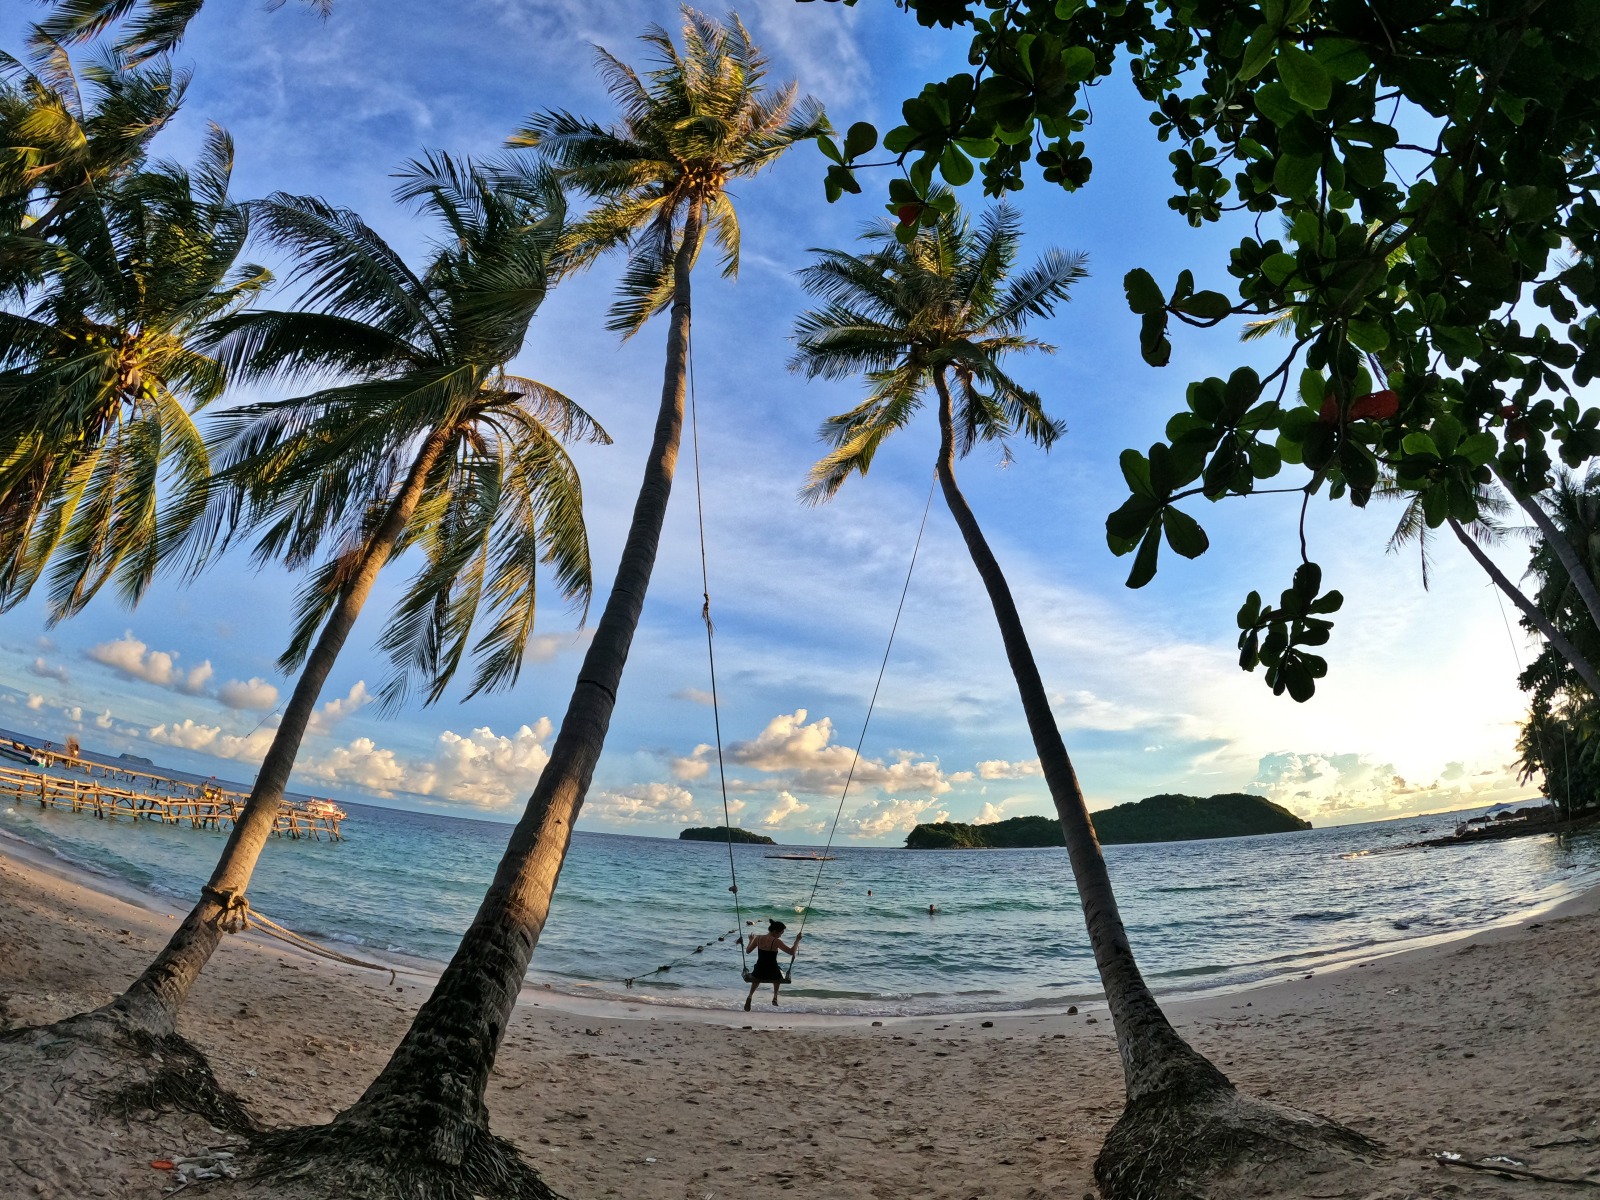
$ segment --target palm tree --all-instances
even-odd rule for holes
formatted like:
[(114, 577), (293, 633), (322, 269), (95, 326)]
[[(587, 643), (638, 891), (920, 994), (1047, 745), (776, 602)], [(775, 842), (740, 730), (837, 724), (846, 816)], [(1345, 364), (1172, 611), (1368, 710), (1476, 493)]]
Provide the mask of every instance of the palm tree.
[(866, 254), (824, 249), (800, 277), (805, 288), (824, 303), (798, 319), (793, 368), (815, 379), (865, 375), (869, 395), (859, 406), (824, 423), (820, 436), (834, 448), (815, 465), (801, 497), (816, 504), (831, 498), (852, 474), (865, 474), (883, 440), (910, 423), (931, 390), (936, 398), (939, 442), (935, 465), (938, 482), (991, 601), (1045, 779), (1063, 826), (1070, 861), (1123, 1062), (1128, 1104), (1096, 1163), (1096, 1177), (1107, 1197), (1174, 1196), (1159, 1181), (1200, 1165), (1224, 1138), (1264, 1141), (1280, 1136), (1262, 1105), (1247, 1106), (1221, 1071), (1186, 1043), (1167, 1020), (1142, 977), (1126, 934), (1093, 824), (1005, 577), (955, 477), (955, 462), (978, 444), (1019, 435), (1047, 449), (1064, 430), (1045, 414), (1040, 397), (1011, 378), (1003, 363), (1012, 354), (1053, 349), (1021, 333), (1030, 319), (1050, 316), (1085, 272), (1084, 258), (1054, 250), (1013, 279), (1021, 226), (1014, 211), (1001, 205), (973, 224), (954, 206), (903, 245), (889, 222), (865, 231)]
[[(0, 236), (24, 230), (38, 239), (46, 236), (79, 199), (93, 201), (96, 194), (143, 165), (150, 140), (171, 120), (180, 106), (190, 78), (163, 61), (136, 68), (118, 53), (105, 54), (78, 73), (62, 44), (43, 36), (36, 38), (31, 65), (0, 51)], [(7, 257), (0, 257), (0, 291), (14, 287)]]
[(509, 1146), (490, 1135), (483, 1092), (541, 932), (572, 832), (600, 755), (647, 589), (673, 480), (686, 399), (686, 362), (691, 320), (690, 274), (709, 223), (723, 250), (725, 275), (738, 268), (738, 223), (726, 184), (758, 173), (794, 144), (822, 132), (823, 115), (791, 85), (773, 94), (763, 90), (766, 62), (736, 17), (720, 23), (685, 9), (681, 55), (666, 32), (653, 28), (642, 39), (658, 54), (658, 65), (643, 78), (604, 50), (597, 51), (602, 71), (624, 111), (620, 125), (607, 127), (563, 113), (539, 113), (513, 141), (540, 150), (568, 184), (598, 200), (591, 213), (574, 223), (566, 244), (570, 263), (584, 266), (613, 248), (629, 255), (611, 327), (629, 335), (670, 305), (665, 372), (653, 441), (616, 576), (548, 761), (462, 943), (382, 1073), (329, 1127), (287, 1131), (268, 1140), (277, 1154), (320, 1172), (373, 1172), (391, 1181), (399, 1174), (420, 1195), (425, 1183), (452, 1197), (469, 1190), (506, 1196), (548, 1196), (550, 1192)]
[[(182, 1002), (235, 915), (274, 820), (320, 691), (383, 566), (414, 546), (424, 557), (381, 640), (394, 666), (382, 696), (392, 704), (403, 700), (419, 675), (425, 703), (438, 699), (468, 651), (477, 661), (471, 693), (514, 683), (534, 621), (537, 568), (547, 566), (563, 596), (586, 607), (592, 584), (579, 481), (560, 439), (609, 440), (589, 416), (558, 391), (506, 371), (547, 291), (549, 257), (563, 228), (560, 190), (545, 178), (489, 171), (445, 156), (432, 156), (403, 170), (398, 196), (432, 214), (448, 237), (419, 274), (355, 214), (313, 198), (279, 195), (256, 206), (258, 222), (295, 259), (308, 310), (239, 312), (220, 329), (224, 356), (237, 379), (334, 378), (306, 395), (234, 408), (216, 420), (220, 473), (190, 563), (197, 566), (224, 522), (259, 531), (256, 557), (299, 567), (330, 550), (300, 595), (297, 625), (281, 666), (302, 669), (251, 793), (200, 899), (158, 957), (112, 1007), (115, 1014), (153, 1033), (169, 1032)], [(494, 616), (491, 628), (472, 645), (471, 631), (485, 607)]]
[(182, 531), (181, 520), (163, 530), (157, 501), (166, 492), (176, 512), (206, 490), (209, 457), (190, 413), (221, 395), (227, 372), (207, 343), (216, 324), (249, 303), (272, 278), (262, 267), (237, 264), (249, 230), (248, 211), (228, 197), (233, 150), (228, 135), (214, 128), (193, 171), (169, 163), (94, 185), (54, 219), (48, 238), (29, 230), (0, 235), (0, 246), (26, 279), (0, 314), (0, 410), (7, 415), (0, 432), (0, 609), (19, 603), (42, 577), (48, 577), (52, 619), (76, 613), (112, 577), (128, 602), (138, 601), (154, 574), (163, 538)]
[[(127, 19), (127, 28), (117, 44), (118, 50), (137, 62), (173, 51), (181, 43), (189, 24), (204, 6), (205, 0), (53, 0), (55, 11), (41, 23), (41, 29), (46, 36), (66, 42), (80, 42), (97, 37), (121, 20)], [(301, 0), (324, 18), (332, 9), (332, 0)], [(268, 9), (280, 8), (286, 0), (266, 0)]]

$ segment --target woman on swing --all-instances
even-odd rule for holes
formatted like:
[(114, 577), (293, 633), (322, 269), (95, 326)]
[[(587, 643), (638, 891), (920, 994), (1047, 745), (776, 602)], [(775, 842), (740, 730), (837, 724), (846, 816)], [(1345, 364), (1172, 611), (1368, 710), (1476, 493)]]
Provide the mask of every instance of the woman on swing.
[(758, 987), (765, 982), (773, 985), (773, 1005), (777, 1006), (780, 986), (787, 980), (777, 960), (780, 951), (793, 957), (803, 934), (797, 934), (792, 945), (787, 945), (780, 940), (780, 935), (787, 929), (783, 922), (774, 919), (770, 921), (767, 934), (753, 935), (748, 940), (748, 948), (756, 952), (756, 964), (749, 976), (752, 985), (744, 1003), (744, 1011), (750, 1011), (752, 1000)]

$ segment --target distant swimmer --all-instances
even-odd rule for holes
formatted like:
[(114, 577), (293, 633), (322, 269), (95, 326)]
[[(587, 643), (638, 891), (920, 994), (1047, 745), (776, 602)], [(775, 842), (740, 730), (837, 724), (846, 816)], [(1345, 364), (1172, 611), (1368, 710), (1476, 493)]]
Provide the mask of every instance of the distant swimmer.
[(929, 915), (935, 915), (937, 912), (936, 906), (930, 903), (928, 910)]

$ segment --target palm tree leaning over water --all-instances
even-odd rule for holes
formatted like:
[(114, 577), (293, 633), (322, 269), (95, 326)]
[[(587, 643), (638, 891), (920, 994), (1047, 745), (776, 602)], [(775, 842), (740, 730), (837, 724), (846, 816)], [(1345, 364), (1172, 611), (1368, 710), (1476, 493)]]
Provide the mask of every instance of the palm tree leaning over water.
[(644, 79), (605, 51), (598, 51), (602, 71), (624, 111), (620, 125), (607, 127), (564, 113), (539, 113), (513, 141), (540, 150), (569, 185), (597, 199), (592, 212), (574, 223), (567, 243), (570, 262), (584, 266), (611, 249), (627, 251), (628, 263), (610, 326), (627, 335), (670, 305), (666, 363), (653, 441), (615, 580), (546, 766), (460, 947), (384, 1070), (358, 1101), (326, 1127), (287, 1131), (263, 1143), (283, 1162), (326, 1179), (403, 1179), (410, 1195), (549, 1196), (537, 1174), (489, 1132), (484, 1090), (545, 921), (572, 831), (602, 748), (652, 571), (672, 483), (685, 409), (691, 273), (708, 224), (722, 247), (725, 275), (737, 269), (738, 219), (724, 185), (757, 174), (793, 145), (823, 131), (822, 113), (791, 86), (770, 94), (763, 89), (766, 61), (733, 16), (721, 24), (686, 10), (681, 55), (666, 32), (654, 28), (644, 38), (660, 59)]
[(169, 163), (132, 171), (71, 167), (72, 183), (42, 191), (48, 214), (18, 230), (0, 233), (0, 257), (14, 268), (0, 311), (0, 545), (0, 610), (21, 602), (41, 579), (48, 579), (51, 619), (75, 614), (112, 578), (127, 601), (138, 601), (153, 577), (164, 544), (183, 527), (164, 516), (205, 495), (209, 473), (208, 453), (190, 414), (222, 394), (227, 372), (208, 344), (217, 323), (251, 302), (272, 278), (262, 267), (238, 263), (250, 228), (247, 209), (228, 197), (233, 148), (226, 134), (213, 128), (193, 170)]
[[(280, 194), (256, 206), (257, 221), (295, 260), (309, 310), (241, 312), (223, 325), (221, 349), (236, 378), (266, 381), (333, 379), (305, 395), (233, 408), (215, 422), (220, 471), (190, 564), (202, 560), (219, 529), (234, 525), (260, 533), (255, 556), (300, 568), (331, 549), (300, 594), (297, 627), (279, 665), (302, 670), (242, 812), (201, 897), (160, 955), (112, 1006), (112, 1012), (153, 1033), (170, 1033), (179, 1007), (237, 909), (273, 823), (321, 689), (382, 567), (403, 550), (419, 549), (424, 559), (380, 640), (394, 667), (381, 696), (398, 703), (420, 678), (424, 702), (437, 701), (465, 656), (478, 660), (470, 693), (512, 684), (534, 625), (537, 569), (548, 568), (563, 596), (586, 607), (592, 584), (579, 481), (560, 439), (609, 440), (577, 405), (548, 386), (506, 373), (548, 288), (548, 260), (563, 228), (560, 190), (546, 178), (492, 172), (440, 155), (405, 169), (398, 195), (434, 216), (448, 237), (419, 274), (357, 216), (317, 199)], [(484, 606), (495, 622), (474, 645), (468, 639)]]
[(1066, 750), (1007, 581), (955, 477), (955, 461), (979, 444), (1019, 435), (1047, 449), (1064, 430), (1044, 413), (1041, 398), (1007, 375), (1003, 362), (1010, 354), (1051, 348), (1021, 333), (1029, 319), (1049, 316), (1085, 274), (1083, 257), (1049, 251), (1036, 265), (1012, 279), (1021, 228), (1015, 212), (1001, 205), (972, 225), (957, 208), (902, 245), (888, 222), (864, 233), (869, 250), (859, 255), (828, 249), (801, 274), (802, 285), (824, 305), (798, 318), (793, 368), (815, 379), (865, 375), (870, 394), (859, 406), (824, 423), (821, 436), (835, 447), (813, 469), (802, 498), (817, 504), (831, 498), (852, 474), (865, 474), (884, 439), (910, 423), (931, 388), (936, 398), (940, 439), (935, 464), (939, 485), (989, 596), (1044, 775), (1062, 823), (1071, 865), (1124, 1067), (1128, 1106), (1097, 1161), (1096, 1176), (1107, 1197), (1155, 1197), (1174, 1193), (1145, 1191), (1162, 1167), (1174, 1178), (1203, 1163), (1208, 1133), (1265, 1133), (1274, 1113), (1246, 1111), (1228, 1078), (1175, 1032), (1141, 976), (1121, 920), (1108, 873), (1073, 765)]

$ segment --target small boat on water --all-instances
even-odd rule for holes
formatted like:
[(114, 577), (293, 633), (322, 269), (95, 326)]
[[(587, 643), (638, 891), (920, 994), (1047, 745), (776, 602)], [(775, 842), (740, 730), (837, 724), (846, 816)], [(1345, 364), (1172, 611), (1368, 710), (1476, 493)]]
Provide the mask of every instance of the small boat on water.
[(795, 861), (818, 862), (834, 861), (836, 856), (825, 856), (813, 854), (766, 854), (765, 858)]
[(330, 800), (320, 799), (312, 799), (307, 801), (304, 807), (305, 812), (311, 816), (341, 820), (346, 819), (347, 814)]
[(0, 756), (17, 762), (32, 766), (44, 766), (48, 765), (47, 759), (33, 748), (22, 743), (6, 742), (0, 742)]

